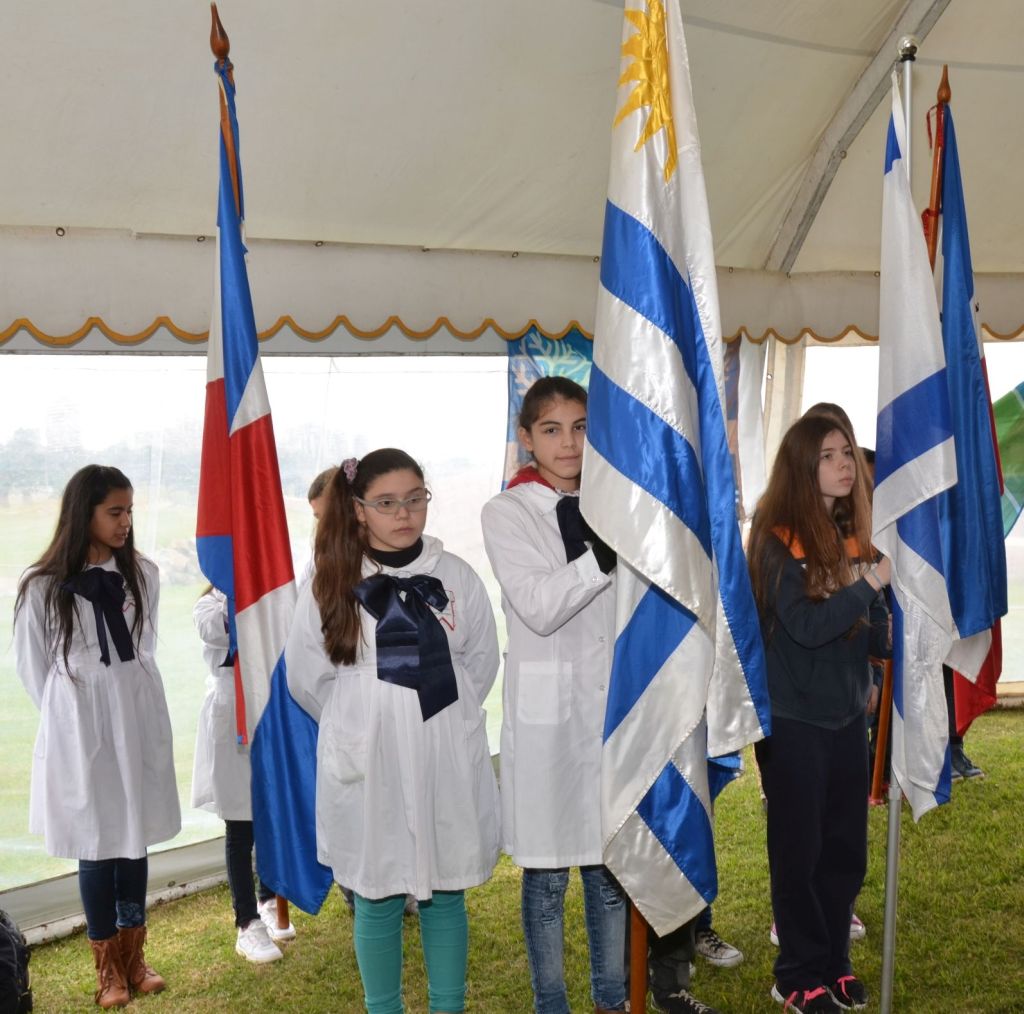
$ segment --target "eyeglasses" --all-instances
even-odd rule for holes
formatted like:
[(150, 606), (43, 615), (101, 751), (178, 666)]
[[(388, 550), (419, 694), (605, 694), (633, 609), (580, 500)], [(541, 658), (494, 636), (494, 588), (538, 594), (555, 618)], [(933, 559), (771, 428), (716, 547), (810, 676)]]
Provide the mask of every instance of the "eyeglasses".
[(418, 513), (426, 511), (428, 504), (432, 498), (432, 493), (428, 490), (422, 490), (402, 499), (391, 497), (385, 497), (374, 500), (367, 500), (357, 497), (353, 498), (363, 506), (375, 509), (378, 513), (388, 516), (395, 515), (403, 506), (411, 513)]

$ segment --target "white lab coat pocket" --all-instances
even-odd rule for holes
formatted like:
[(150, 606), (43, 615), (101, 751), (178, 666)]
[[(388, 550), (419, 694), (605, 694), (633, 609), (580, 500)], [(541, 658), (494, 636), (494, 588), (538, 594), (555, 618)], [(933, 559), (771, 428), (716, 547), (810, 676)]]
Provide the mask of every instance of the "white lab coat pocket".
[(238, 744), (237, 721), (233, 685), (226, 683), (218, 685), (209, 697), (208, 734), (211, 742), (218, 744)]
[(519, 667), (518, 693), (516, 704), (518, 720), (524, 723), (538, 725), (559, 725), (569, 720), (572, 707), (572, 673), (573, 667), (571, 662), (523, 662)]
[(330, 780), (343, 785), (352, 784), (364, 781), (366, 774), (366, 756), (367, 752), (365, 740), (347, 740), (341, 741), (331, 740), (326, 744), (321, 758), (326, 774)]

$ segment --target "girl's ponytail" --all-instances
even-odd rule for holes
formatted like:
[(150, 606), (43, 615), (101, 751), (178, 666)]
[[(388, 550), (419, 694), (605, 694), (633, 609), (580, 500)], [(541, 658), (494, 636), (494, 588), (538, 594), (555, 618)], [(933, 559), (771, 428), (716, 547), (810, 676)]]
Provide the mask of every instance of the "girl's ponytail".
[(326, 652), (335, 665), (350, 665), (355, 662), (361, 626), (357, 602), (353, 590), (362, 577), (362, 560), (365, 548), (360, 525), (356, 516), (354, 493), (344, 468), (339, 468), (327, 488), (326, 504), (317, 528), (314, 544), (314, 573), (312, 589), (320, 611)]
[(356, 498), (362, 498), (370, 484), (379, 477), (392, 471), (410, 469), (422, 480), (423, 472), (417, 462), (402, 450), (385, 448), (371, 452), (360, 460), (348, 459), (341, 464), (326, 490), (326, 504), (317, 528), (314, 544), (314, 573), (312, 591), (320, 611), (326, 653), (334, 665), (351, 665), (355, 663), (361, 635), (361, 618), (354, 588), (362, 579), (362, 566), (367, 544), (364, 531), (355, 513)]

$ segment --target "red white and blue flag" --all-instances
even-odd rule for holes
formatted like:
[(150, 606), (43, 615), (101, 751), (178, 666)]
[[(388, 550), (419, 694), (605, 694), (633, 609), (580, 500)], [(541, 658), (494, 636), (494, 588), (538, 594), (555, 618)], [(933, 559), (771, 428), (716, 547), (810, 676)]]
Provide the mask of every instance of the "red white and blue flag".
[(231, 652), (234, 660), (238, 744), (251, 746), (254, 832), (260, 877), (268, 886), (306, 910), (316, 911), (330, 887), (330, 873), (316, 863), (314, 820), (316, 725), (289, 699), (285, 677), (284, 649), (297, 595), (269, 402), (261, 366), (243, 242), (244, 209), (232, 65), (225, 59), (216, 62), (221, 98), (220, 176), (214, 297), (208, 349), (207, 388), (197, 522), (197, 550), (201, 569), (210, 582), (228, 597)]
[(1002, 486), (989, 389), (977, 319), (974, 284), (964, 197), (952, 114), (947, 105), (943, 113), (942, 164), (942, 327), (959, 482), (938, 498), (944, 554), (949, 564), (947, 578), (953, 619), (960, 638), (975, 636), (989, 650), (976, 681), (959, 674), (954, 685), (958, 734), (962, 735), (975, 717), (995, 704), (995, 685), (1001, 672), (1001, 633), (998, 619), (1007, 613), (1007, 576), (1001, 500)]

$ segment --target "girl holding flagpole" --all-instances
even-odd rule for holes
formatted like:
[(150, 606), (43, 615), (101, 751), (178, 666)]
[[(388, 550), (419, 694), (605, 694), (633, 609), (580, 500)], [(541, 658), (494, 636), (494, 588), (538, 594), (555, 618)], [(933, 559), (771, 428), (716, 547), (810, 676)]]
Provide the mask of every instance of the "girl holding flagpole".
[(865, 988), (853, 971), (849, 955), (852, 909), (866, 872), (868, 770), (865, 716), (871, 688), (869, 656), (884, 657), (890, 653), (890, 634), (882, 590), (890, 581), (890, 564), (884, 557), (874, 562), (867, 485), (857, 473), (859, 457), (851, 432), (837, 417), (809, 414), (793, 425), (783, 438), (769, 482), (754, 517), (747, 554), (765, 642), (772, 715), (772, 736), (754, 745), (767, 803), (767, 838), (773, 912), (780, 945), (772, 996), (788, 1010), (801, 1013), (863, 1008), (868, 1000)]
[(484, 506), (482, 520), (485, 548), (500, 586), (509, 635), (504, 678), (501, 760), (504, 849), (522, 869), (522, 919), (537, 1014), (568, 1014), (569, 1006), (563, 972), (563, 911), (570, 866), (580, 866), (590, 953), (592, 994), (597, 1012), (625, 1009), (624, 947), (627, 905), (622, 889), (602, 863), (600, 780), (603, 723), (614, 641), (614, 553), (595, 536), (581, 516), (578, 497), (586, 423), (586, 391), (565, 377), (548, 377), (537, 381), (524, 396), (517, 433), (534, 462), (517, 473), (506, 490)]
[(154, 659), (159, 581), (156, 565), (135, 551), (132, 530), (133, 492), (129, 479), (115, 467), (88, 465), (73, 475), (63, 492), (58, 523), (49, 547), (20, 580), (15, 606), (14, 645), (17, 674), (42, 715), (33, 758), (29, 830), (44, 835), (48, 854), (79, 861), (79, 886), (98, 978), (95, 1000), (104, 1009), (125, 1006), (133, 994), (162, 991), (165, 981), (146, 962), (143, 950), (146, 935), (147, 847), (174, 837), (180, 828), (180, 813), (172, 753), (171, 727), (162, 682)]
[(444, 551), (440, 541), (424, 533), (430, 494), (420, 467), (406, 452), (388, 448), (343, 462), (333, 479), (315, 538), (313, 580), (301, 589), (286, 654), (289, 687), (297, 702), (319, 722), (316, 811), (318, 858), (354, 893), (356, 953), (369, 1014), (401, 1013), (402, 919), (408, 893), (418, 898), (431, 1013), (464, 1011), (468, 938), (464, 891), (489, 879), (498, 856), (498, 793), (487, 744), (483, 704), (498, 671), (495, 622), (482, 581), (464, 561)]

